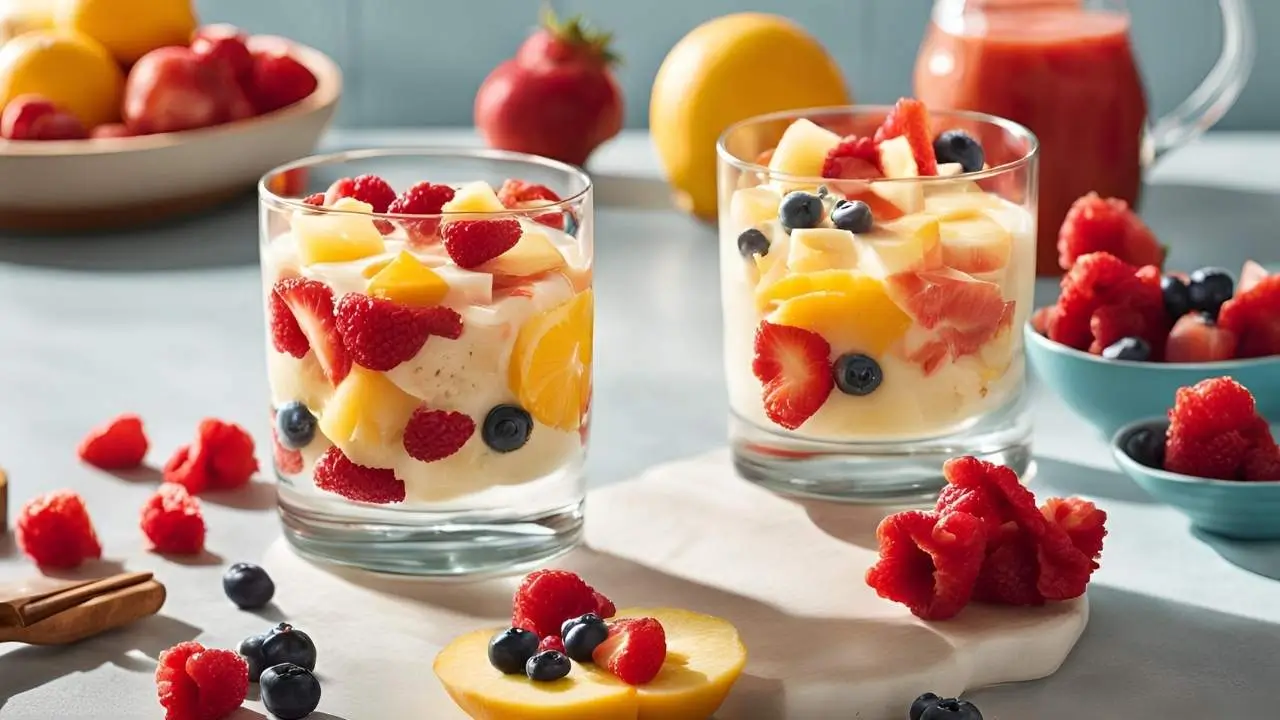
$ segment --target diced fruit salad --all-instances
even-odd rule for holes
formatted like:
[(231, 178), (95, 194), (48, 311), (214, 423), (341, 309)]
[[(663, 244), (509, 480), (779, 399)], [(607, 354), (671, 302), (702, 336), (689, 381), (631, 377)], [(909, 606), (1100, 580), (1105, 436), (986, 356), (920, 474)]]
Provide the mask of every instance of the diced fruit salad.
[(290, 479), (312, 476), (318, 489), (366, 504), (445, 500), (496, 485), (531, 481), (563, 468), (583, 452), (591, 387), (593, 304), (587, 246), (577, 240), (577, 216), (551, 189), (510, 179), (496, 191), (483, 181), (455, 187), (421, 182), (397, 193), (383, 178), (367, 175), (344, 179), (282, 212), (289, 230), (264, 241), (263, 262), (270, 334), (269, 375), (273, 398), (277, 471)]
[[(730, 388), (736, 412), (782, 428), (829, 438), (938, 434), (1009, 398), (1022, 379), (1020, 342), (1014, 329), (1029, 315), (1033, 280), (1033, 218), (1029, 211), (982, 187), (1002, 177), (969, 180), (966, 175), (986, 168), (983, 145), (960, 128), (933, 128), (923, 103), (903, 98), (871, 137), (841, 136), (804, 118), (794, 122), (762, 160), (768, 163), (767, 182), (737, 189), (732, 196), (722, 250)], [(804, 185), (802, 178), (828, 178), (822, 185)]]

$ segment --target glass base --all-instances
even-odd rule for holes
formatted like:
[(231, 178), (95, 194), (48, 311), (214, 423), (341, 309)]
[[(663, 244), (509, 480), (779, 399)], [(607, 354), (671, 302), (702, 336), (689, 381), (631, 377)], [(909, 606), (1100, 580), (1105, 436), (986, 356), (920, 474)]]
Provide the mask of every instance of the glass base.
[(313, 560), (360, 568), (374, 572), (451, 579), (475, 579), (524, 573), (572, 550), (581, 542), (583, 529), (583, 500), (528, 514), (517, 514), (509, 510), (470, 512), (371, 508), (318, 496), (314, 490), (293, 488), (287, 481), (279, 485), (279, 511), (286, 540), (303, 556)]
[(945, 483), (941, 467), (950, 458), (967, 455), (1011, 468), (1026, 480), (1034, 470), (1031, 448), (1031, 421), (1022, 401), (980, 419), (958, 432), (933, 438), (871, 442), (839, 442), (811, 440), (763, 428), (733, 413), (730, 419), (731, 450), (735, 468), (742, 477), (777, 493), (830, 501), (884, 504), (931, 504)]

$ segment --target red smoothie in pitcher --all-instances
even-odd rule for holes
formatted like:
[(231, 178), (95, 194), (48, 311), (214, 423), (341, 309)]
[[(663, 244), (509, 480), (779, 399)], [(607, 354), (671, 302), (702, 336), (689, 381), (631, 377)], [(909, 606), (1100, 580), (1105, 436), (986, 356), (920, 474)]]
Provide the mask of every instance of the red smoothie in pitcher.
[(1083, 10), (1068, 3), (990, 2), (969, 3), (961, 13), (935, 15), (921, 49), (915, 73), (915, 95), (931, 107), (975, 110), (1014, 120), (1030, 128), (1039, 138), (1041, 149), (1037, 270), (1042, 275), (1062, 274), (1057, 262), (1056, 233), (1073, 201), (1090, 191), (1135, 203), (1139, 193), (1144, 129), (1147, 118), (1146, 98), (1130, 45), (1128, 16), (1120, 13)]

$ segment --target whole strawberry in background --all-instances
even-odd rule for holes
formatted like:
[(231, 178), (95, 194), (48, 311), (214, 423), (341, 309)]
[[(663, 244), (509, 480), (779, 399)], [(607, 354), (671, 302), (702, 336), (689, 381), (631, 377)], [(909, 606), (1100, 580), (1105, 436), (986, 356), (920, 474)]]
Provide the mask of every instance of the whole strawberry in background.
[(594, 150), (622, 130), (623, 106), (621, 91), (610, 69), (619, 59), (608, 48), (612, 35), (592, 29), (580, 16), (560, 21), (550, 9), (543, 12), (541, 27), (521, 45), (514, 58), (502, 62), (482, 83), (475, 100), (475, 121), (486, 143), (492, 147), (535, 154), (582, 166)]

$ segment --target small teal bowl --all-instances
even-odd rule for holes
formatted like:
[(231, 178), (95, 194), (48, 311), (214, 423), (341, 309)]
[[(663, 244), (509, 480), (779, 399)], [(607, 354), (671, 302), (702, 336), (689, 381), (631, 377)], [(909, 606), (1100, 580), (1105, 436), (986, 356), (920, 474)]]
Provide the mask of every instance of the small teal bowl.
[(1112, 439), (1112, 453), (1119, 468), (1155, 499), (1183, 513), (1199, 529), (1229, 538), (1245, 540), (1280, 540), (1280, 482), (1250, 482), (1203, 479), (1166, 471), (1152, 466), (1159, 463), (1151, 457), (1149, 439), (1154, 438), (1162, 444), (1169, 422), (1162, 416), (1138, 421), (1122, 427)]
[(1036, 375), (1074, 411), (1109, 438), (1124, 425), (1145, 418), (1165, 415), (1174, 402), (1176, 390), (1208, 378), (1230, 376), (1250, 390), (1256, 399), (1259, 412), (1267, 418), (1280, 417), (1280, 356), (1207, 363), (1154, 363), (1108, 360), (1052, 341), (1039, 333), (1028, 323), (1023, 329), (1028, 360)]

